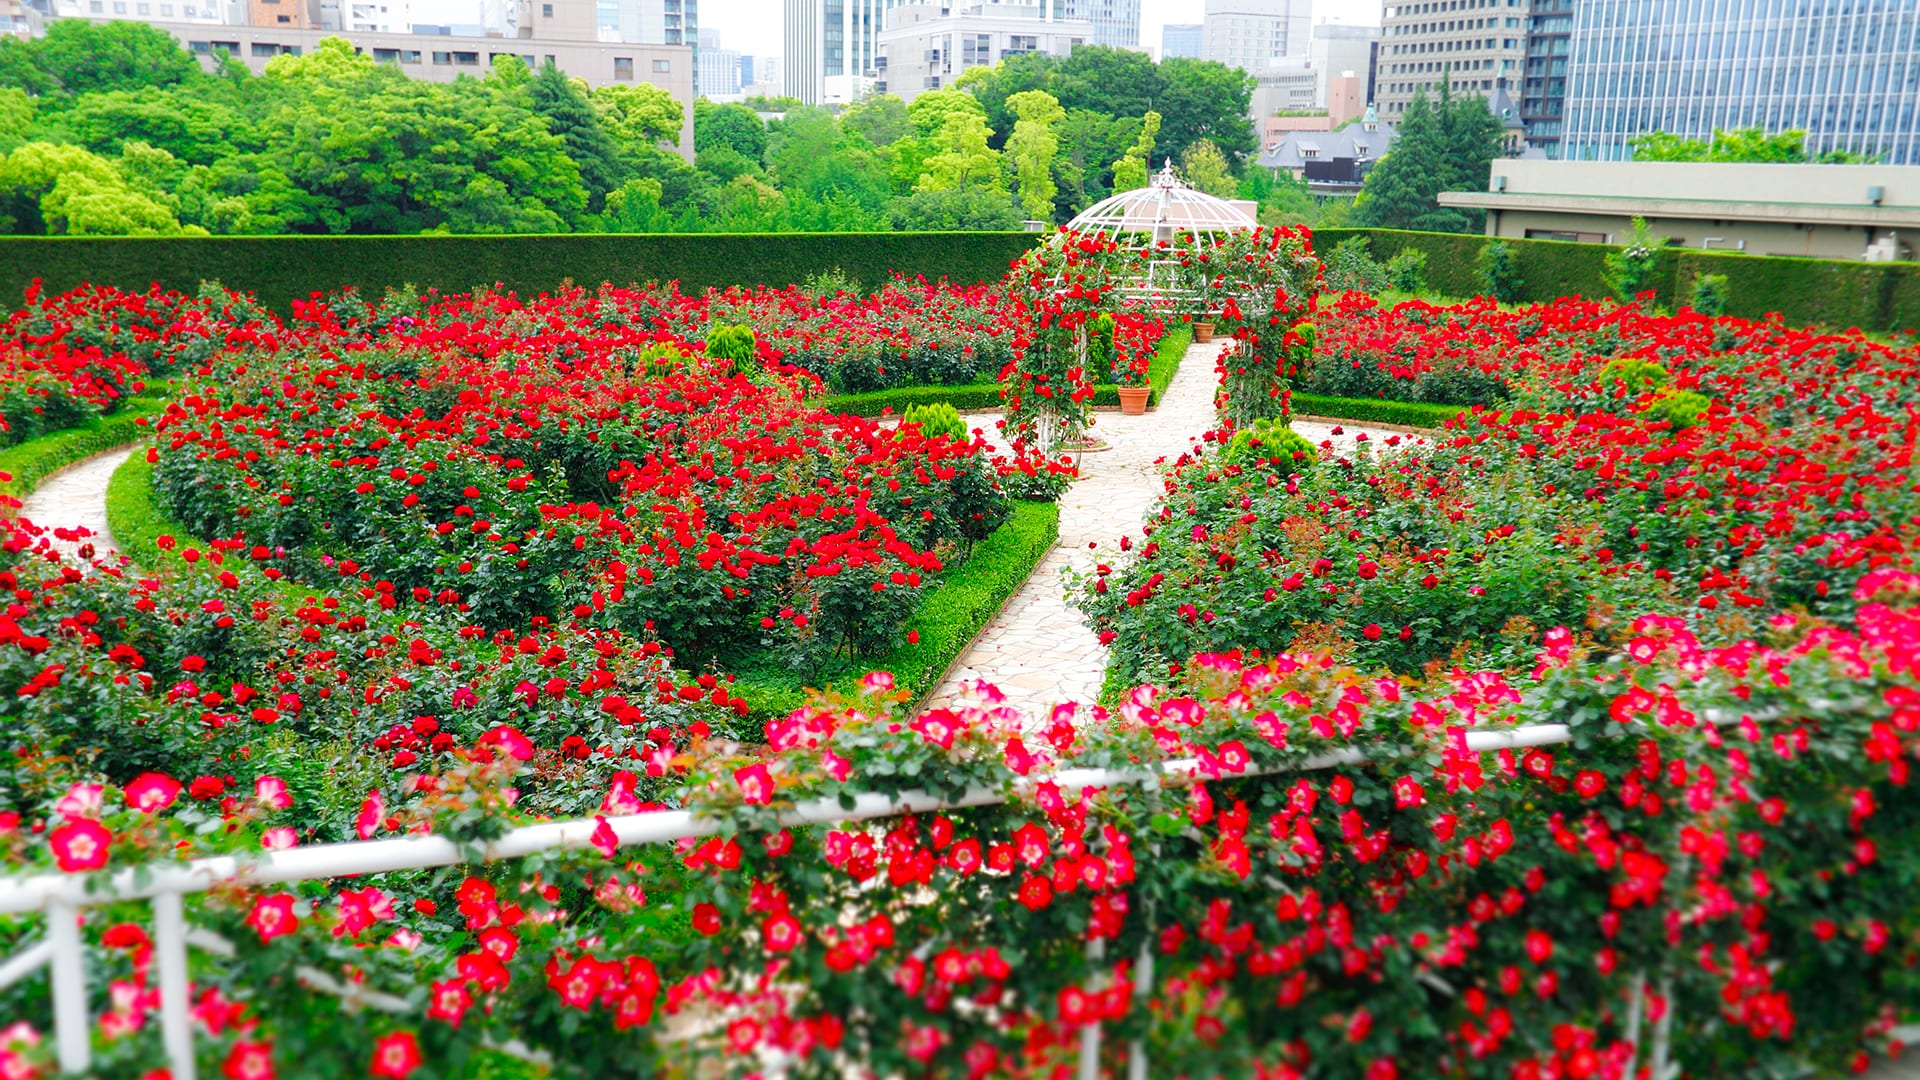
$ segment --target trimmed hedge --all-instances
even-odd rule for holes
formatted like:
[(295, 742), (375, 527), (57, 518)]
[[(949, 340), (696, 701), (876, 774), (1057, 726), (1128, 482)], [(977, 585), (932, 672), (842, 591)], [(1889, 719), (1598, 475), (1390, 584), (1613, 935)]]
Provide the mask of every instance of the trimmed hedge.
[[(998, 410), (1002, 405), (999, 384), (973, 384), (962, 386), (914, 386), (862, 393), (830, 396), (820, 400), (820, 407), (834, 412), (862, 416), (877, 416), (890, 410), (897, 416), (910, 406), (942, 403), (951, 405), (962, 412)], [(1191, 339), (1191, 328), (1180, 326), (1169, 330), (1163, 337), (1149, 365), (1150, 406), (1156, 406), (1179, 368)], [(1096, 406), (1119, 406), (1118, 386), (1109, 384), (1096, 386), (1092, 404)]]
[(464, 292), (476, 286), (495, 285), (525, 294), (551, 290), (569, 280), (587, 286), (677, 280), (689, 291), (734, 284), (787, 286), (836, 267), (865, 286), (881, 285), (893, 272), (970, 283), (996, 280), (1042, 236), (1034, 233), (950, 233), (513, 235), (509, 236), (333, 236), (152, 238), (0, 237), (0, 304), (15, 306), (36, 277), (56, 294), (89, 283), (142, 291), (152, 283), (192, 293), (202, 280), (216, 280), (285, 313), (293, 300), (351, 285), (377, 297), (388, 287), (410, 283), (422, 291)]
[(1405, 402), (1382, 399), (1359, 399), (1325, 396), (1296, 392), (1291, 395), (1291, 407), (1294, 414), (1364, 422), (1385, 423), (1428, 429), (1438, 429), (1460, 412), (1466, 411), (1465, 407), (1421, 402)]
[[(1053, 502), (1015, 501), (1008, 521), (976, 546), (968, 559), (943, 575), (937, 587), (929, 591), (904, 629), (918, 633), (918, 639), (862, 666), (862, 670), (883, 670), (892, 673), (897, 687), (909, 691), (916, 700), (931, 692), (954, 661), (1027, 579), (1059, 538), (1059, 505)], [(752, 716), (783, 717), (805, 702), (804, 680), (771, 671), (740, 672), (731, 692), (748, 701)]]

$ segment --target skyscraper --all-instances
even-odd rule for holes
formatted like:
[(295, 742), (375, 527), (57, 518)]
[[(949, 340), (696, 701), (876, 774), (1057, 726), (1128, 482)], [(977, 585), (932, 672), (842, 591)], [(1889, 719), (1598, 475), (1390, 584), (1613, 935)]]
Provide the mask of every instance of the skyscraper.
[(1256, 73), (1276, 66), (1282, 58), (1294, 57), (1304, 64), (1308, 51), (1311, 4), (1306, 0), (1207, 0), (1203, 25), (1202, 58)]
[(1094, 28), (1094, 39), (1090, 44), (1135, 49), (1140, 46), (1139, 35), (1141, 15), (1140, 0), (1059, 0), (1055, 11), (1056, 17), (1073, 20), (1087, 20)]
[(786, 93), (810, 104), (854, 100), (876, 73), (878, 53), (877, 35), (884, 27), (885, 11), (896, 5), (897, 0), (786, 0), (783, 51)]
[(1197, 58), (1201, 57), (1203, 24), (1165, 24), (1163, 28), (1161, 51), (1161, 59), (1176, 57)]
[[(1418, 0), (1386, 7), (1375, 80), (1376, 105), (1381, 119), (1398, 123), (1415, 96), (1424, 90), (1431, 99), (1445, 79), (1455, 92), (1487, 97), (1497, 88), (1517, 86), (1525, 60), (1528, 0)], [(1661, 0), (1665, 3), (1684, 3), (1688, 0)], [(1746, 0), (1713, 0), (1736, 3)]]
[(1694, 138), (1709, 138), (1713, 130), (1757, 126), (1772, 132), (1801, 128), (1812, 153), (1841, 150), (1877, 156), (1890, 165), (1920, 164), (1920, 0), (1576, 0), (1573, 6), (1560, 157), (1571, 159), (1625, 159), (1632, 137), (1657, 130)]

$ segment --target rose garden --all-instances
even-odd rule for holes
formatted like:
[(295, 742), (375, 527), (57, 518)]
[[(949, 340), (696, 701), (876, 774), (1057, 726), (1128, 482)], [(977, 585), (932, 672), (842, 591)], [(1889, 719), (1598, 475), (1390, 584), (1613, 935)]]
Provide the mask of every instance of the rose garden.
[[(1400, 298), (1338, 288), (1304, 230), (1261, 229), (1129, 247), (1101, 234), (1056, 232), (995, 280), (561, 286), (540, 293), (318, 290), (283, 309), (226, 288), (32, 290), (0, 330), (0, 468), (11, 474), (0, 645), (0, 1076), (451, 1077), (1787, 1077), (1870, 1069), (1920, 1015), (1920, 567), (1920, 348), (1910, 337), (1713, 314), (1685, 302)], [(1045, 673), (1078, 634), (1077, 701)], [(1141, 417), (1106, 407), (1137, 387), (1152, 405)]]

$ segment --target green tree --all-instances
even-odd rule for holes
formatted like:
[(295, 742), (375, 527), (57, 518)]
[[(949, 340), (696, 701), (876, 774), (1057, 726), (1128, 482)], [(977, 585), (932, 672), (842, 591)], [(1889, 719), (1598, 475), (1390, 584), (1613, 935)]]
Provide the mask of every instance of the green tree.
[(1029, 219), (1051, 220), (1057, 188), (1052, 175), (1052, 164), (1060, 146), (1055, 128), (1065, 117), (1065, 112), (1053, 96), (1043, 91), (1029, 90), (1008, 98), (1008, 106), (1017, 119), (1004, 151), (1008, 166), (1014, 177), (1017, 197)]
[(544, 65), (528, 86), (529, 98), (533, 111), (545, 119), (550, 132), (561, 139), (566, 155), (578, 166), (581, 180), (589, 195), (589, 208), (597, 211), (603, 203), (605, 195), (622, 181), (625, 171), (613, 139), (603, 125), (586, 92), (584, 83), (570, 79), (550, 61)]
[(1438, 204), (1438, 194), (1444, 191), (1478, 191), (1486, 188), (1493, 158), (1500, 154), (1503, 129), (1481, 98), (1470, 96), (1455, 97), (1444, 79), (1438, 101), (1430, 101), (1422, 91), (1410, 104), (1390, 152), (1368, 173), (1354, 211), (1354, 223), (1361, 227), (1411, 229), (1429, 231), (1464, 232), (1478, 225), (1474, 215)]
[(0, 50), (0, 73), (6, 81), (38, 95), (58, 91), (71, 95), (114, 89), (138, 91), (171, 86), (202, 75), (192, 55), (164, 30), (142, 23), (118, 21), (99, 24), (77, 19), (51, 19), (41, 40), (21, 42), (10, 39)]
[(678, 142), (685, 118), (681, 104), (666, 90), (652, 84), (603, 85), (593, 91), (591, 100), (608, 132), (617, 141), (635, 147), (654, 147)]
[(1204, 139), (1215, 144), (1231, 168), (1237, 169), (1258, 147), (1250, 118), (1250, 98), (1257, 81), (1246, 71), (1216, 62), (1177, 57), (1166, 60), (1159, 66), (1163, 89), (1151, 106), (1162, 115), (1162, 127), (1159, 135), (1163, 157), (1183, 160), (1187, 149)]
[[(906, 104), (895, 94), (877, 94), (865, 98), (851, 106), (842, 114), (841, 123), (845, 129), (859, 134), (876, 147), (888, 147), (913, 132)], [(969, 70), (987, 70), (981, 68)]]
[(927, 139), (934, 152), (924, 160), (925, 173), (915, 188), (916, 192), (937, 192), (976, 187), (997, 191), (1003, 191), (1000, 157), (988, 145), (989, 132), (983, 112), (972, 110), (954, 110), (945, 114), (944, 126)]
[(1232, 175), (1227, 160), (1218, 147), (1210, 140), (1203, 139), (1188, 148), (1182, 160), (1182, 173), (1187, 184), (1194, 189), (1223, 198), (1238, 198), (1239, 185)]
[(725, 146), (757, 164), (762, 162), (768, 142), (767, 124), (758, 113), (739, 103), (717, 104), (702, 98), (694, 103), (694, 147), (697, 154)]
[(628, 233), (657, 233), (671, 231), (673, 219), (661, 206), (662, 186), (659, 180), (651, 178), (638, 178), (627, 181), (607, 194), (600, 224), (602, 231)]
[(966, 187), (935, 191), (918, 192), (908, 197), (894, 200), (889, 207), (894, 228), (915, 231), (989, 230), (1000, 231), (1019, 229), (1020, 213), (1007, 195), (979, 187)]
[(1145, 115), (1141, 131), (1132, 145), (1113, 167), (1113, 191), (1118, 192), (1146, 187), (1157, 134), (1160, 128), (1161, 118), (1157, 112), (1148, 111)]
[[(1259, 204), (1259, 221), (1266, 225), (1288, 225), (1303, 224), (1314, 226), (1319, 224), (1321, 205), (1304, 181), (1285, 171), (1263, 184), (1249, 185), (1243, 182), (1241, 196), (1255, 198)], [(1267, 169), (1249, 169), (1251, 175), (1262, 176), (1270, 175)]]
[(34, 99), (18, 86), (0, 86), (0, 152), (4, 152), (25, 141), (34, 124), (36, 113)]

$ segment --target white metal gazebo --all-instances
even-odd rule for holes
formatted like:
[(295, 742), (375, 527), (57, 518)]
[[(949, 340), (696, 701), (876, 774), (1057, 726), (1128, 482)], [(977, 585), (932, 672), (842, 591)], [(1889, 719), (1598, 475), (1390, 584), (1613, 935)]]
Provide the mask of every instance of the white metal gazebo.
[(1151, 304), (1178, 303), (1188, 292), (1182, 280), (1180, 251), (1211, 247), (1227, 234), (1254, 229), (1258, 223), (1249, 213), (1233, 203), (1187, 186), (1174, 172), (1170, 161), (1146, 187), (1114, 194), (1078, 214), (1066, 227), (1076, 234), (1103, 234), (1121, 248), (1146, 253), (1144, 275), (1121, 290), (1130, 300)]

